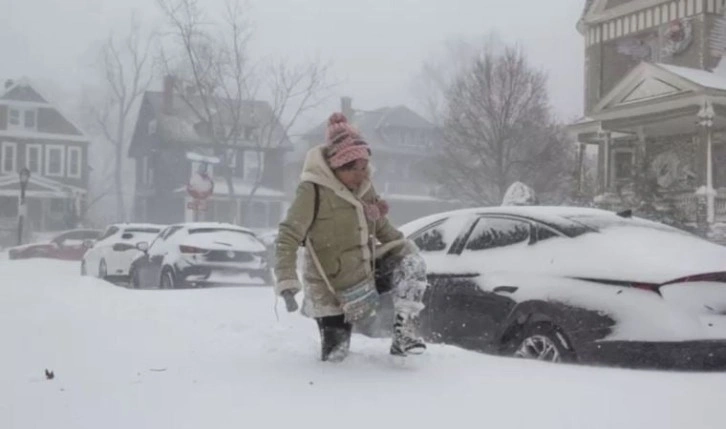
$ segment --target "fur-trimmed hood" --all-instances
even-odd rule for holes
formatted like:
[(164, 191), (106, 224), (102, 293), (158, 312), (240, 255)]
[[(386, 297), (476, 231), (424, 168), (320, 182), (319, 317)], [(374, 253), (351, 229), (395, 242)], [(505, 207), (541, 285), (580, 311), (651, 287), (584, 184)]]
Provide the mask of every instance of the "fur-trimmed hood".
[(359, 205), (359, 199), (370, 190), (372, 185), (370, 181), (366, 180), (355, 194), (346, 188), (337, 178), (326, 162), (323, 152), (325, 147), (323, 144), (312, 148), (307, 153), (301, 176), (301, 182), (311, 182), (330, 189), (342, 198), (349, 201), (355, 205)]

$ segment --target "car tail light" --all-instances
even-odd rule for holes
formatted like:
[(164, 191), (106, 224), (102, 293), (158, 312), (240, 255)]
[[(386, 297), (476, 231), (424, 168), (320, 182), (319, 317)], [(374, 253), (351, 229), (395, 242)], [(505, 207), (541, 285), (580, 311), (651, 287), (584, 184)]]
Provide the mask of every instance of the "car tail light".
[(180, 245), (180, 249), (181, 253), (188, 254), (198, 254), (206, 252), (204, 251), (206, 250), (197, 247), (184, 245)]
[(676, 279), (663, 284), (667, 285), (679, 283), (707, 282), (726, 283), (726, 272), (713, 272), (711, 273), (706, 273), (688, 276)]
[(630, 285), (634, 288), (652, 292), (656, 293), (660, 295), (659, 286), (655, 284), (643, 283), (633, 283)]

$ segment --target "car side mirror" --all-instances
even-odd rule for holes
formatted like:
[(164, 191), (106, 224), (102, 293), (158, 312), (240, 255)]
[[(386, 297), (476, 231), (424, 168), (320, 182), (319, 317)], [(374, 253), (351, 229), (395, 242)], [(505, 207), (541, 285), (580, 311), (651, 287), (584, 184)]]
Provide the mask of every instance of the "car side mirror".
[(143, 252), (147, 252), (149, 248), (149, 243), (144, 241), (145, 242), (140, 242), (136, 244), (136, 249), (137, 249)]
[(126, 240), (134, 238), (132, 233), (124, 233), (121, 237), (121, 238)]
[(94, 247), (94, 241), (92, 240), (84, 240), (83, 243), (83, 247), (86, 249), (90, 249)]

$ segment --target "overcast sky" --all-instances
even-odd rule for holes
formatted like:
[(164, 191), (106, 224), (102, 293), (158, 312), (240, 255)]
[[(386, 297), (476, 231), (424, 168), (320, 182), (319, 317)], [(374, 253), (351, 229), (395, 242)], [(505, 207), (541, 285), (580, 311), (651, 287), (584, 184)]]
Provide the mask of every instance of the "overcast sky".
[[(474, 38), (496, 31), (504, 41), (521, 43), (534, 64), (545, 69), (549, 73), (551, 101), (560, 117), (566, 120), (578, 115), (582, 108), (583, 42), (575, 28), (584, 0), (513, 1), (508, 0), (251, 0), (256, 31), (252, 46), (255, 54), (276, 57), (285, 56), (297, 59), (307, 55), (317, 55), (332, 60), (334, 77), (342, 82), (325, 110), (337, 108), (339, 95), (353, 96), (354, 108), (371, 109), (387, 105), (407, 104), (420, 111), (411, 84), (424, 60), (446, 40), (461, 37)], [(88, 67), (90, 53), (113, 29), (125, 24), (134, 9), (148, 25), (163, 23), (153, 0), (4, 0), (3, 12), (0, 16), (0, 51), (4, 54), (0, 69), (0, 78), (24, 76), (44, 80), (52, 79), (71, 94), (94, 74)], [(211, 10), (218, 7), (220, 0), (199, 0)]]

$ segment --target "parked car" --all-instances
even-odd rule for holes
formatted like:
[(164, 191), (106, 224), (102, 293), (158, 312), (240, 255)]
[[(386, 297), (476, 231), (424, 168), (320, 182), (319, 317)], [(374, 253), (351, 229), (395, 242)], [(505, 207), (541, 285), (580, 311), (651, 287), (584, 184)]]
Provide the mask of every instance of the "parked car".
[(101, 231), (90, 229), (77, 229), (60, 233), (48, 241), (41, 242), (8, 248), (8, 255), (9, 259), (48, 258), (66, 260), (81, 260), (88, 248), (99, 238)]
[[(726, 368), (726, 248), (665, 225), (601, 210), (563, 207), (498, 207), (454, 212), (431, 216), (405, 225), (402, 229), (419, 247), (427, 263), (431, 285), (424, 298), (426, 307), (420, 316), (421, 333), (430, 341), (452, 344), (483, 352), (558, 362), (586, 362), (636, 367), (717, 369)], [(361, 330), (372, 335), (382, 334), (392, 321), (391, 299), (387, 296), (382, 302), (378, 319)]]
[(271, 284), (272, 279), (265, 246), (250, 230), (229, 224), (219, 223), (188, 223), (169, 226), (162, 231), (151, 244), (141, 243), (137, 247), (145, 253), (132, 262), (130, 275), (132, 287), (158, 287), (165, 289), (222, 285), (238, 285), (256, 283)]
[(132, 262), (141, 252), (135, 247), (139, 242), (151, 242), (161, 231), (166, 226), (150, 224), (121, 223), (108, 226), (96, 243), (86, 252), (81, 263), (81, 275), (90, 275), (109, 280), (128, 280), (129, 270)]

